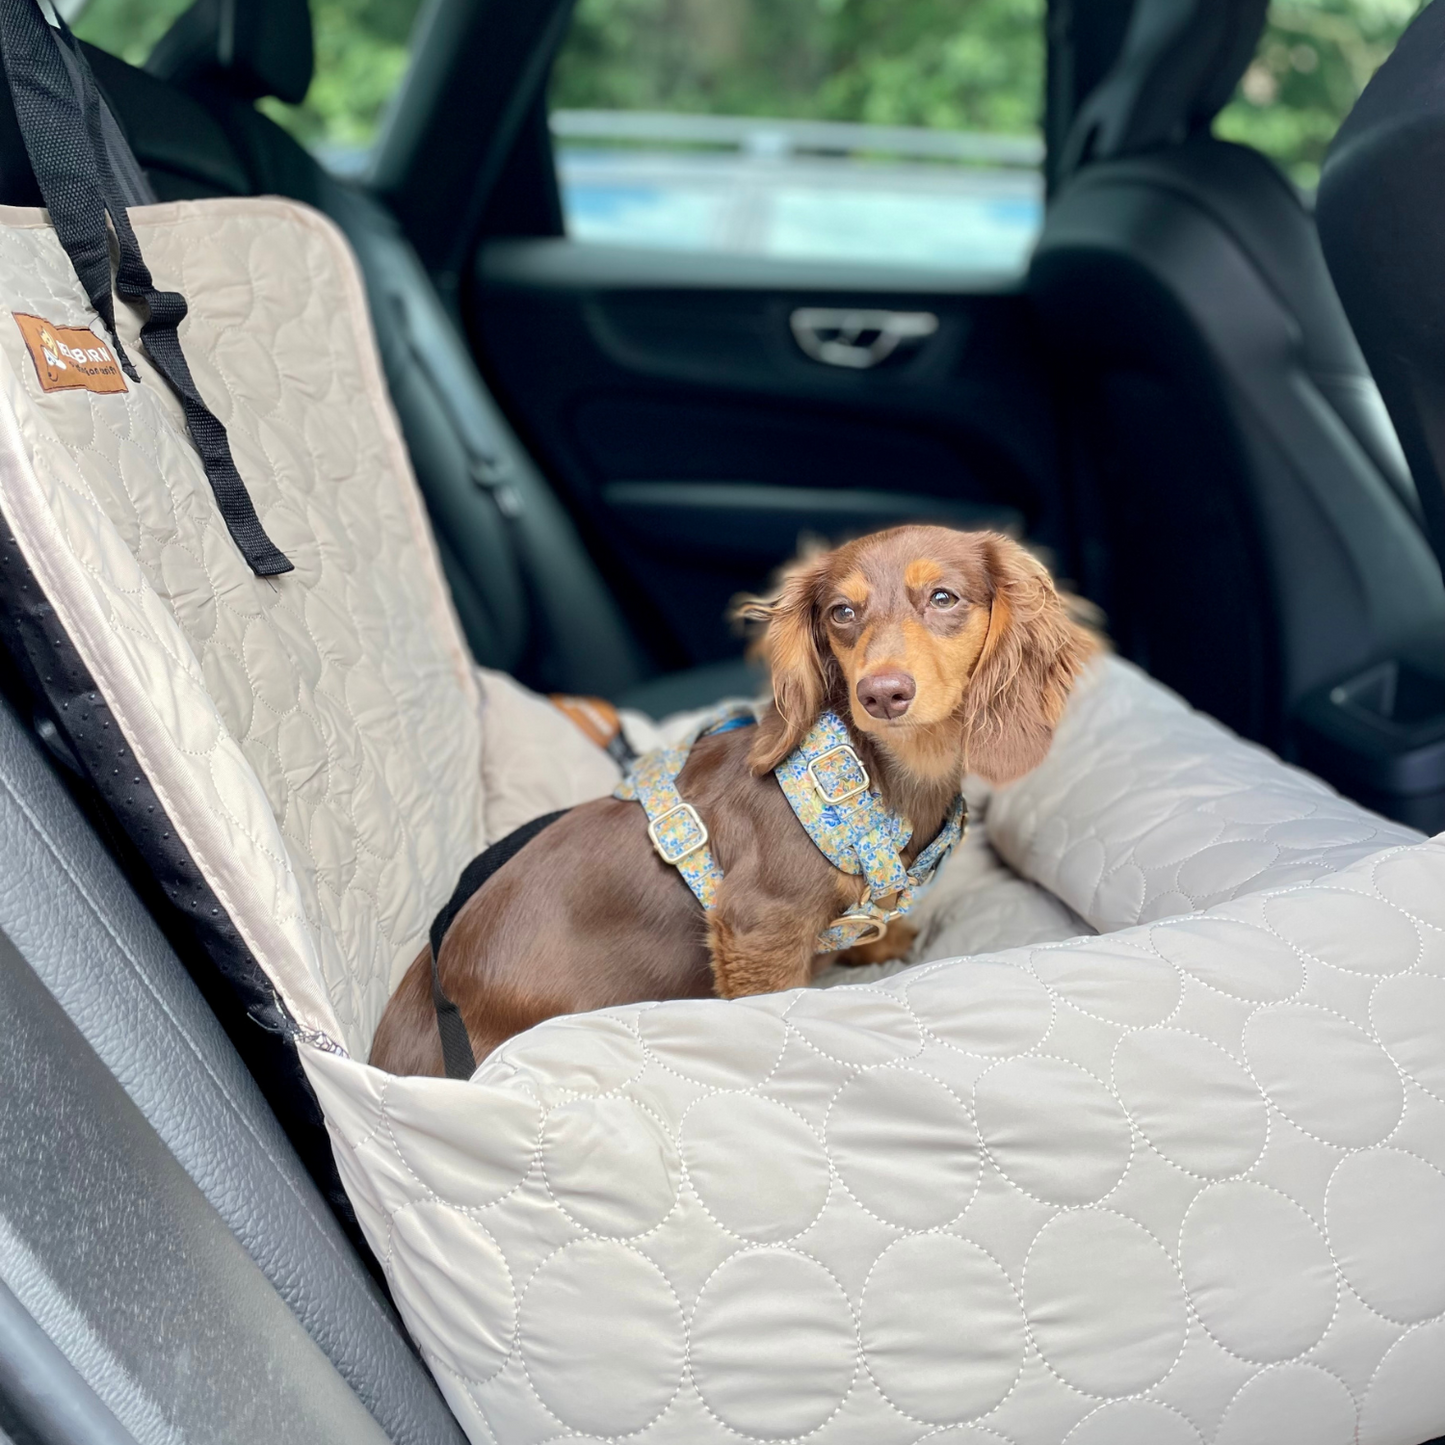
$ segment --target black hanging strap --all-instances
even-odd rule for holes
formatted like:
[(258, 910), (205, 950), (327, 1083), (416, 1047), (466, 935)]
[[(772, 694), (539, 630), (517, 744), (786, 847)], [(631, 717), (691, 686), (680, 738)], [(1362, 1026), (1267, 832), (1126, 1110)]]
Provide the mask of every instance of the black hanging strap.
[(13, 0), (0, 6), (0, 47), (22, 137), (53, 225), (90, 300), (106, 326), (121, 365), (133, 380), (139, 379), (116, 334), (104, 200), (95, 166), (79, 139), (89, 135), (81, 100), (50, 29), (32, 0)]
[(530, 821), (489, 847), (464, 869), (449, 901), (437, 915), (430, 930), (432, 990), (447, 1078), (468, 1079), (475, 1072), (476, 1062), (469, 1037), (459, 1009), (446, 993), (440, 981), (438, 958), (446, 933), (462, 908), (490, 877), (542, 831), (563, 816), (567, 810), (563, 809)]
[(225, 524), (249, 566), (258, 576), (276, 576), (294, 568), (266, 534), (233, 459), (225, 426), (199, 395), (179, 340), (178, 329), (188, 310), (181, 293), (156, 289), (126, 212), (128, 200), (112, 162), (112, 149), (125, 155), (128, 189), (135, 192), (134, 178), (141, 174), (107, 111), (83, 52), (68, 31), (48, 24), (35, 0), (0, 0), (0, 46), (25, 148), (55, 229), (92, 303), (109, 332), (120, 364), (134, 381), (140, 379), (117, 334), (111, 285), (109, 216), (120, 252), (115, 287), (126, 302), (145, 304), (149, 314), (140, 332), (146, 352), (179, 400)]

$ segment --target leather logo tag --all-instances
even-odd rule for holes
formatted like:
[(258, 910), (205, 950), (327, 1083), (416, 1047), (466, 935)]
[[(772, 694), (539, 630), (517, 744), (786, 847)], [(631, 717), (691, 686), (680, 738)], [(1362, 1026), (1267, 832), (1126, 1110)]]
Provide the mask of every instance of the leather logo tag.
[(33, 360), (42, 390), (46, 392), (71, 389), (82, 389), (96, 393), (122, 393), (129, 390), (126, 381), (111, 349), (88, 328), (55, 325), (33, 315), (14, 312), (14, 318)]

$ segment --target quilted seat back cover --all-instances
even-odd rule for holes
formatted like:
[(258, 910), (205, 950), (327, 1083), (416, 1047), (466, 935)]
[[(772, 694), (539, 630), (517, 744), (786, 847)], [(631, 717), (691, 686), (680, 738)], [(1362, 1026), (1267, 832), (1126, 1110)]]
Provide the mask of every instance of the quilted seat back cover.
[[(478, 694), (383, 385), (357, 271), (338, 232), (317, 213), (284, 201), (224, 200), (136, 209), (136, 232), (153, 273), (188, 296), (192, 312), (182, 334), (199, 388), (228, 428), (238, 466), (269, 532), (296, 567), (280, 581), (255, 578), (229, 537), (171, 391), (146, 361), (134, 313), (120, 306), (121, 335), (144, 378), (122, 395), (42, 389), (20, 328), (7, 318), (0, 340), (5, 357), (4, 497), (13, 532), (96, 681), (108, 697), (175, 825), (296, 1018), (364, 1057), (387, 998), (465, 862), (484, 845)], [(8, 308), (65, 327), (95, 319), (43, 212), (0, 211), (0, 265)]]
[[(463, 864), (486, 842), (484, 714), (380, 378), (354, 263), (330, 223), (289, 202), (241, 200), (140, 208), (131, 214), (153, 272), (192, 302), (183, 336), (200, 388), (229, 428), (241, 475), (294, 574), (259, 581), (232, 547), (176, 408), (132, 344), (145, 379), (122, 393), (43, 389), (19, 326), (0, 316), (0, 561), (31, 625), (66, 640), (93, 684), (62, 724), (94, 761), (113, 745), (110, 797), (138, 789), (128, 819), (200, 926), (257, 961), (295, 1024), (349, 1192), (419, 1346), (474, 1441), (776, 1441), (1107, 1445), (1363, 1440), (1413, 1445), (1445, 1430), (1445, 845), (1415, 841), (1229, 736), (1119, 664), (1083, 688), (1045, 768), (993, 807), (995, 844), (1105, 935), (920, 967), (876, 985), (739, 1000), (629, 1007), (543, 1025), (492, 1054), (471, 1082), (388, 1078), (362, 1063), (384, 1003)], [(42, 214), (0, 212), (0, 295), (6, 308), (67, 327), (95, 320)]]

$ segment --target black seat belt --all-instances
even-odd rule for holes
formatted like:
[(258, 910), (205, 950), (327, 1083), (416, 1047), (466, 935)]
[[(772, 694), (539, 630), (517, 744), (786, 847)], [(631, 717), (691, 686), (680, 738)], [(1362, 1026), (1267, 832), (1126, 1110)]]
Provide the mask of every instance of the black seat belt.
[[(178, 328), (188, 313), (183, 294), (157, 289), (143, 258), (126, 207), (147, 199), (142, 173), (104, 101), (82, 49), (60, 20), (48, 21), (38, 0), (0, 0), (0, 49), (24, 145), (54, 228), (91, 302), (108, 330), (119, 363), (133, 381), (141, 381), (117, 334), (111, 276), (109, 216), (119, 251), (115, 288), (124, 301), (144, 305), (149, 315), (140, 332), (147, 355), (179, 400), (227, 529), (254, 574), (269, 577), (290, 572), (294, 566), (267, 536), (233, 459), (225, 426), (200, 396), (179, 340)], [(117, 168), (128, 184), (123, 190)]]
[(434, 919), (430, 932), (432, 996), (437, 1019), (446, 1076), (455, 1079), (470, 1079), (478, 1064), (459, 1008), (446, 992), (441, 982), (438, 960), (444, 938), (456, 916), (488, 879), (543, 830), (562, 817), (568, 810), (562, 809), (530, 821), (490, 846), (464, 869), (450, 899)]

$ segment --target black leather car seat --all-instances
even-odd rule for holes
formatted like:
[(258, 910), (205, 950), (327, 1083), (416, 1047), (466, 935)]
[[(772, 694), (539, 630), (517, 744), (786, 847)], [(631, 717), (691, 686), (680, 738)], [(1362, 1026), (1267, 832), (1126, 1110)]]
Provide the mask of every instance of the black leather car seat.
[(1435, 548), (1445, 566), (1445, 309), (1445, 213), (1439, 204), (1438, 181), (1445, 169), (1445, 10), (1438, 0), (1422, 11), (1376, 74), (1333, 141), (1323, 172), (1317, 206), (1323, 249), (1342, 300), (1389, 409), (1417, 484)]
[(441, 559), (476, 659), (541, 688), (601, 694), (657, 712), (701, 704), (756, 685), (742, 661), (648, 678), (649, 666), (571, 520), (488, 394), (460, 333), (391, 213), (358, 187), (339, 181), (253, 104), (264, 95), (299, 101), (312, 78), (312, 31), (307, 0), (257, 0), (238, 8), (218, 0), (196, 0), (159, 42), (144, 73), (92, 48), (91, 63), (160, 199), (237, 194), (278, 194), (306, 202), (329, 215), (346, 233), (361, 264), (387, 381), (436, 532)]
[(1119, 58), (1076, 115), (1028, 282), (1083, 444), (1078, 497), (1084, 585), (1106, 607), (1119, 647), (1193, 702), (1251, 737), (1292, 753), (1294, 714), (1305, 695), (1416, 646), (1420, 637), (1445, 625), (1445, 588), (1422, 532), (1418, 499), (1382, 404), (1325, 268), (1311, 215), (1293, 185), (1258, 152), (1212, 138), (1208, 128), (1250, 60), (1265, 19), (1266, 0), (1138, 0)]

